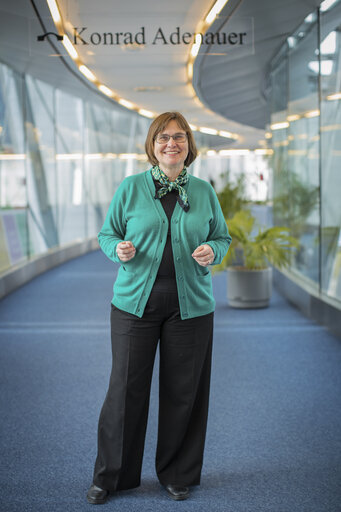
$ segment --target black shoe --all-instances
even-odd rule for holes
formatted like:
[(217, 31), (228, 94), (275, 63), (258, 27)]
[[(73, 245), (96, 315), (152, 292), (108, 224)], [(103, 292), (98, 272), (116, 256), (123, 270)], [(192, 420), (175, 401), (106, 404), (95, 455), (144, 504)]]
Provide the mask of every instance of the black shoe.
[(108, 497), (109, 493), (110, 492), (99, 487), (94, 484), (92, 484), (89, 489), (87, 495), (87, 501), (92, 504), (104, 504), (106, 501)]
[(169, 484), (165, 486), (165, 487), (168, 493), (173, 500), (177, 500), (178, 501), (187, 499), (189, 496), (189, 488), (185, 486), (182, 486)]

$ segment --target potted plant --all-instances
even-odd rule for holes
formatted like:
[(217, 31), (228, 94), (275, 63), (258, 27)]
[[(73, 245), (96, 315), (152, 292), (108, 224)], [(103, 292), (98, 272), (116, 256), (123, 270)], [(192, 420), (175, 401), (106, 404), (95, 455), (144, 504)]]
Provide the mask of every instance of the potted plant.
[(232, 237), (232, 244), (230, 249), (220, 265), (215, 268), (221, 270), (227, 268), (228, 274), (228, 302), (230, 306), (240, 308), (259, 308), (268, 306), (271, 295), (272, 285), (272, 271), (271, 264), (279, 268), (287, 267), (290, 262), (292, 249), (298, 247), (298, 242), (294, 237), (290, 236), (288, 228), (275, 226), (270, 228), (260, 229), (256, 233), (255, 218), (248, 210), (241, 210), (235, 214), (228, 224), (229, 231)]
[(247, 209), (247, 201), (245, 197), (245, 178), (244, 174), (239, 175), (234, 183), (231, 182), (230, 177), (230, 172), (226, 171), (220, 175), (223, 181), (224, 185), (220, 192), (217, 192), (217, 196), (225, 218), (227, 219), (232, 218), (235, 213), (240, 210)]

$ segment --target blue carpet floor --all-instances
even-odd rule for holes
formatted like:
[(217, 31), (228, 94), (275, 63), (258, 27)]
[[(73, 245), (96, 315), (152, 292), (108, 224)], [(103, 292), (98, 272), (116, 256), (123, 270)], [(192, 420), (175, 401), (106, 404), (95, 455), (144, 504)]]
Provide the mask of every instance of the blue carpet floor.
[[(261, 310), (233, 310), (226, 306), (226, 275), (220, 274), (214, 277), (216, 306), (211, 399), (205, 458), (201, 486), (193, 489), (189, 501), (175, 503), (168, 498), (156, 479), (154, 469), (157, 417), (157, 363), (154, 375), (141, 488), (116, 494), (100, 509), (136, 512), (180, 510), (186, 512), (341, 512), (341, 342), (322, 327), (311, 323), (274, 291), (270, 308)], [(0, 510), (6, 512), (74, 512), (95, 510), (84, 499), (91, 480), (96, 450), (97, 420), (109, 379), (111, 357), (109, 331), (109, 316), (113, 282), (117, 267), (97, 251), (65, 264), (37, 278), (4, 299), (0, 304), (1, 465)]]

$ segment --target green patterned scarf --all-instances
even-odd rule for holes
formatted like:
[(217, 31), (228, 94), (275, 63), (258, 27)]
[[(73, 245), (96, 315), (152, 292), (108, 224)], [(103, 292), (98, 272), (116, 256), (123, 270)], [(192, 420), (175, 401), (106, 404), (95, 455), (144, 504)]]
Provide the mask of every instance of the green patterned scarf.
[(151, 171), (154, 178), (159, 181), (162, 186), (156, 190), (155, 199), (160, 199), (168, 193), (173, 190), (177, 190), (179, 195), (178, 197), (178, 201), (181, 207), (182, 207), (186, 213), (190, 208), (188, 200), (187, 192), (183, 187), (188, 181), (188, 177), (187, 168), (185, 167), (178, 176), (175, 181), (171, 182), (164, 172), (158, 166), (154, 166)]

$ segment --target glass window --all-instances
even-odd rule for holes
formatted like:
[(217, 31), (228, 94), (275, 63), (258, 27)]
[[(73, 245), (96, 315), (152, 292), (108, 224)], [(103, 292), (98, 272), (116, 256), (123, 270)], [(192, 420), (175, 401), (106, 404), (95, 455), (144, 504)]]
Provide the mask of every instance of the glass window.
[(27, 175), (27, 193), (29, 208), (28, 223), (31, 243), (32, 247), (31, 254), (38, 254), (58, 245), (59, 241), (57, 218), (57, 198), (55, 158), (54, 103), (54, 87), (26, 75), (26, 133), (28, 158)]
[(322, 280), (321, 285), (323, 291), (333, 298), (341, 299), (341, 202), (340, 198), (341, 184), (341, 175), (340, 171), (341, 161), (341, 56), (340, 48), (341, 38), (341, 3), (339, 2), (333, 9), (321, 13), (321, 27), (320, 31), (321, 47), (321, 64), (326, 63), (322, 69), (321, 82), (321, 166), (322, 170), (321, 183), (322, 211), (321, 210), (322, 224), (321, 232)]
[(86, 219), (86, 202), (84, 186), (84, 167), (83, 163), (84, 155), (84, 127), (83, 100), (70, 95), (61, 90), (56, 89), (56, 119), (55, 123), (56, 136), (57, 192), (58, 204), (57, 202), (59, 243), (62, 245), (78, 239), (83, 239), (87, 236)]
[(302, 274), (319, 284), (319, 238), (320, 220), (319, 197), (319, 113), (318, 72), (310, 65), (317, 60), (318, 36), (318, 28), (317, 23), (311, 23), (302, 33), (299, 43), (289, 51), (289, 86), (288, 116), (290, 124), (288, 130), (288, 163), (289, 181), (288, 186), (289, 200), (288, 204), (292, 234), (300, 240), (300, 246), (293, 264)]
[(24, 89), (22, 76), (15, 72), (5, 65), (0, 64), (0, 271), (4, 271), (13, 265), (24, 261), (28, 253), (28, 245), (26, 207), (27, 203), (26, 188), (26, 159), (24, 125)]

